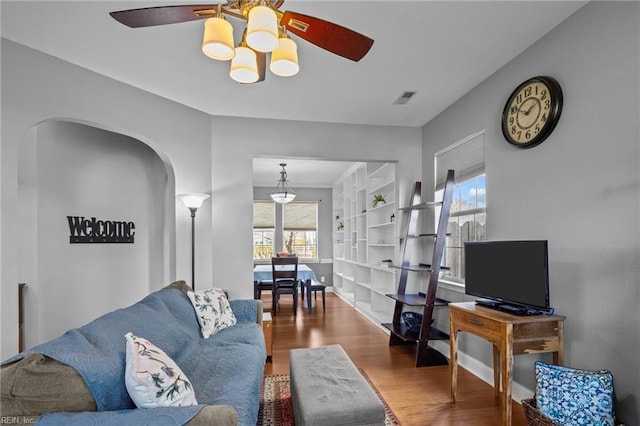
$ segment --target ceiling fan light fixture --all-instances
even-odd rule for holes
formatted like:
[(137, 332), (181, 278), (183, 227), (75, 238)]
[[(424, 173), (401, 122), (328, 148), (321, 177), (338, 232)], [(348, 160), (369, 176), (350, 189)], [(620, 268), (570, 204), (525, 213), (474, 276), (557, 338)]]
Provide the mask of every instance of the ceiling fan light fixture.
[(296, 42), (286, 36), (280, 38), (278, 48), (271, 53), (270, 69), (273, 74), (284, 77), (293, 76), (299, 72), (299, 66)]
[(230, 77), (234, 80), (240, 83), (253, 83), (257, 81), (259, 77), (257, 66), (257, 60), (256, 53), (251, 49), (242, 45), (235, 49), (235, 55), (231, 62)]
[(207, 19), (205, 22), (204, 36), (202, 46), (202, 50), (205, 55), (213, 59), (220, 60), (231, 60), (235, 55), (233, 36), (233, 28), (231, 24), (222, 17), (213, 17)]
[(248, 45), (253, 49), (260, 52), (271, 52), (278, 47), (278, 30), (277, 17), (275, 11), (269, 7), (264, 5), (258, 5), (251, 8), (248, 14), (246, 32), (247, 30), (246, 40)]
[(295, 192), (291, 190), (288, 186), (287, 177), (287, 173), (285, 169), (286, 163), (279, 163), (282, 168), (280, 172), (281, 177), (275, 189), (270, 192), (269, 195), (273, 201), (277, 203), (284, 204), (288, 203), (294, 200), (296, 196)]

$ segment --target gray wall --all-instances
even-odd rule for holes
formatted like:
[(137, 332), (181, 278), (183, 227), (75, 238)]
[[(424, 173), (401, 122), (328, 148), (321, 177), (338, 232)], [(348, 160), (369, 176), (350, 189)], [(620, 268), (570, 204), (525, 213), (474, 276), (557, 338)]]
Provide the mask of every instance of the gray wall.
[[(304, 261), (314, 272), (318, 280), (325, 276), (325, 285), (332, 286), (332, 258), (333, 254), (332, 241), (332, 190), (328, 188), (303, 188), (295, 187), (296, 197), (295, 201), (313, 201), (318, 202), (318, 259), (312, 262)], [(276, 203), (276, 249), (282, 246), (282, 222), (280, 218), (282, 217), (282, 205)], [(253, 187), (254, 200), (269, 200), (268, 194), (274, 187)], [(295, 181), (293, 181), (293, 186), (295, 186)]]
[[(487, 230), (489, 239), (549, 239), (551, 302), (558, 313), (567, 317), (565, 332), (566, 365), (589, 369), (610, 369), (614, 374), (620, 420), (639, 425), (640, 354), (640, 228), (640, 140), (639, 29), (640, 3), (594, 2), (587, 5), (429, 123), (423, 128), (423, 180), (428, 188), (433, 188), (433, 153), (481, 129), (486, 129), (485, 150), (487, 185)], [(564, 91), (564, 107), (557, 129), (542, 145), (528, 150), (518, 149), (505, 142), (500, 129), (501, 112), (508, 96), (519, 83), (536, 75), (550, 75), (558, 80)], [(540, 358), (550, 361), (550, 357), (523, 355), (516, 360), (515, 379), (530, 389), (534, 389), (533, 360)], [(465, 353), (491, 366), (491, 349), (487, 344), (465, 335), (461, 338)], [(446, 295), (461, 300), (464, 296), (449, 290)]]
[[(2, 143), (0, 147), (0, 302), (1, 311), (2, 359), (13, 355), (17, 349), (17, 283), (30, 281), (30, 272), (24, 268), (25, 260), (15, 249), (27, 230), (15, 225), (23, 211), (18, 202), (19, 150), (39, 123), (49, 120), (63, 120), (86, 124), (134, 138), (148, 145), (161, 159), (175, 192), (165, 197), (165, 215), (167, 219), (163, 237), (170, 250), (163, 263), (162, 281), (148, 283), (149, 289), (156, 289), (175, 279), (189, 279), (191, 273), (190, 220), (188, 209), (174, 200), (175, 193), (202, 192), (213, 194), (198, 211), (196, 223), (196, 286), (218, 285), (227, 287), (234, 298), (253, 297), (252, 278), (252, 213), (253, 187), (252, 176), (253, 158), (257, 156), (277, 156), (349, 161), (398, 161), (400, 193), (408, 193), (411, 183), (420, 178), (421, 139), (419, 128), (389, 127), (249, 119), (211, 116), (126, 85), (2, 38)], [(75, 293), (78, 303), (90, 303), (91, 293)], [(93, 317), (105, 313), (100, 307), (93, 307)], [(77, 283), (62, 283), (63, 291)]]
[[(25, 347), (56, 337), (70, 328), (94, 319), (97, 312), (104, 312), (134, 303), (150, 292), (150, 283), (162, 282), (165, 248), (163, 242), (165, 191), (168, 184), (167, 173), (160, 159), (147, 145), (128, 137), (79, 124), (58, 121), (39, 124), (32, 133), (36, 137), (20, 146), (19, 192), (22, 211), (20, 228), (29, 231), (28, 237), (20, 240), (22, 278), (27, 284), (25, 296)], [(134, 244), (70, 244), (67, 216), (95, 217), (100, 220), (132, 221), (135, 225)], [(80, 304), (77, 295), (90, 295), (90, 299)]]

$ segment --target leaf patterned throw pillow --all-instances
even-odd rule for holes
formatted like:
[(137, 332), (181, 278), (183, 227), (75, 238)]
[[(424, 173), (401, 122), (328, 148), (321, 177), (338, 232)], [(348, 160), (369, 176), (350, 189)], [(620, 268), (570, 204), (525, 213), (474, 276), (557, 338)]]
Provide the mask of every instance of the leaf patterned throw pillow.
[(189, 291), (187, 294), (195, 310), (201, 329), (202, 335), (205, 339), (225, 328), (235, 325), (237, 321), (224, 290), (217, 288), (213, 288), (195, 292)]
[(134, 335), (130, 332), (125, 335), (126, 341), (126, 356), (125, 385), (130, 396), (138, 408), (151, 408), (173, 406), (182, 406), (197, 405), (195, 393), (189, 380), (173, 360), (163, 351), (148, 340)]
[(535, 364), (536, 388), (536, 404), (540, 412), (560, 424), (567, 425), (615, 426), (614, 405), (614, 390), (612, 374), (608, 370), (591, 371), (547, 364), (537, 360)]

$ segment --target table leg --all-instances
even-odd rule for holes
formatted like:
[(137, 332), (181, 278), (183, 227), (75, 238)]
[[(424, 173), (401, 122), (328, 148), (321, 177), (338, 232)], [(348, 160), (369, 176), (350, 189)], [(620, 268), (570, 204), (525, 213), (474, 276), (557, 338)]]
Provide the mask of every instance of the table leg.
[(564, 321), (557, 321), (558, 346), (558, 350), (555, 352), (553, 352), (553, 363), (557, 365), (564, 365)]
[(501, 357), (501, 366), (503, 401), (503, 426), (511, 426), (512, 414), (512, 406), (511, 402), (512, 396), (513, 357), (513, 332), (512, 325), (507, 325), (506, 327), (504, 339), (502, 340)]
[(307, 305), (309, 315), (312, 311), (311, 300), (311, 280), (306, 280), (305, 283), (307, 295)]
[(458, 342), (458, 338), (457, 331), (453, 325), (453, 320), (450, 320), (450, 369), (451, 391), (451, 399), (454, 404), (456, 402), (457, 384), (457, 362)]
[(501, 380), (500, 370), (501, 372), (500, 359), (500, 350), (494, 343), (493, 348), (493, 363), (494, 385), (494, 394), (497, 395), (500, 393), (501, 387), (500, 378)]

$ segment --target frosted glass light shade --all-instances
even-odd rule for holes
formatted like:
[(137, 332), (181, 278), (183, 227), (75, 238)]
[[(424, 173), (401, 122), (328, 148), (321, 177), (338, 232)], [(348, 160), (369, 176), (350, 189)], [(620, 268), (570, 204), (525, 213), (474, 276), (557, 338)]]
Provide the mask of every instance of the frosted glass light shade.
[(270, 7), (258, 5), (252, 8), (249, 12), (248, 17), (246, 41), (249, 46), (256, 51), (265, 52), (271, 52), (278, 47), (278, 38), (277, 17), (275, 12)]
[(280, 38), (278, 48), (272, 52), (271, 57), (270, 68), (271, 72), (279, 76), (287, 77), (297, 74), (299, 70), (297, 51), (297, 46), (295, 42), (288, 38)]
[(235, 55), (231, 62), (230, 77), (234, 80), (240, 83), (252, 83), (257, 81), (259, 77), (257, 66), (257, 62), (256, 53), (248, 47), (237, 47), (235, 51)]
[(194, 208), (196, 209), (200, 207), (206, 199), (210, 197), (208, 194), (198, 193), (188, 193), (184, 194), (180, 194), (176, 197), (183, 202), (185, 206), (191, 209)]
[(296, 194), (292, 192), (272, 192), (269, 194), (273, 201), (277, 203), (284, 204), (288, 203), (294, 200), (296, 196)]
[(233, 58), (235, 54), (233, 35), (233, 29), (231, 24), (223, 18), (215, 17), (206, 19), (202, 46), (202, 50), (205, 55), (216, 60), (229, 60)]

